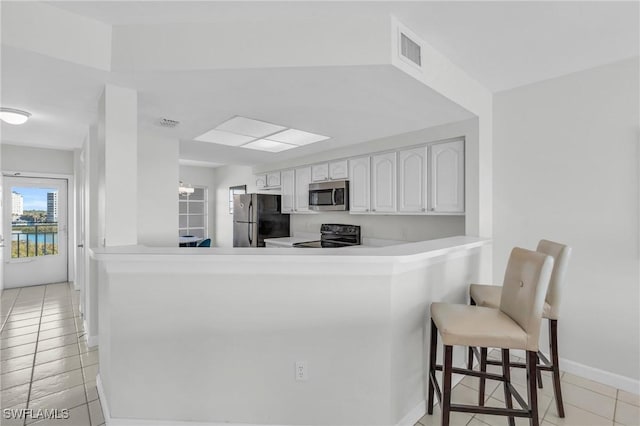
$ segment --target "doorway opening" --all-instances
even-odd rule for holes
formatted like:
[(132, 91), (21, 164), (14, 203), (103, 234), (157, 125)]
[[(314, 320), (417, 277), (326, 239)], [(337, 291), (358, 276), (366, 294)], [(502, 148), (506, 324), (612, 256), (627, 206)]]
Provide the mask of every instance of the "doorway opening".
[(6, 244), (4, 256), (5, 261), (4, 276), (5, 288), (64, 282), (68, 280), (67, 221), (67, 179), (16, 177), (4, 177), (5, 198), (4, 203), (8, 208), (5, 212), (4, 226), (6, 235), (10, 235), (10, 244)]

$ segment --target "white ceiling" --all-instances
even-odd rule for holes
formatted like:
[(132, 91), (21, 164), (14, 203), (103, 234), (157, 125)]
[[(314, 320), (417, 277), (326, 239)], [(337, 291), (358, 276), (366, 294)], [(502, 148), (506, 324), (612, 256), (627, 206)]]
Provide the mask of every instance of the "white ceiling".
[[(2, 123), (2, 142), (71, 149), (81, 146), (87, 127), (97, 117), (97, 101), (105, 82), (139, 90), (139, 126), (144, 134), (181, 139), (181, 158), (219, 163), (252, 164), (299, 156), (469, 118), (474, 115), (392, 66), (325, 67), (167, 72), (147, 72), (139, 74), (107, 73), (38, 54), (2, 46), (2, 104), (30, 111), (34, 117), (21, 127)], [(235, 115), (240, 115), (324, 135), (331, 139), (277, 154), (193, 141), (197, 137)], [(158, 126), (157, 121), (162, 117), (180, 121), (180, 126), (171, 129)]]
[[(34, 115), (24, 126), (1, 125), (2, 142), (69, 149), (80, 147), (89, 124), (95, 119), (98, 96), (106, 82), (139, 89), (139, 121), (141, 131), (147, 134), (181, 139), (181, 159), (192, 164), (253, 164), (311, 154), (324, 150), (424, 128), (471, 117), (467, 112), (392, 66), (370, 66), (217, 70), (128, 74), (109, 73), (2, 45), (2, 105), (29, 111)], [(160, 24), (178, 22), (213, 22), (224, 20), (267, 20), (282, 25), (293, 19), (344, 16), (372, 17), (393, 14), (481, 83), (495, 92), (638, 55), (638, 2), (326, 2), (194, 2), (152, 1), (144, 2), (94, 1), (90, 2), (52, 2), (55, 6), (114, 25)], [(332, 137), (327, 141), (275, 154), (192, 141), (194, 137), (207, 131), (234, 115), (241, 115)], [(161, 128), (156, 124), (160, 116), (181, 121), (176, 129)]]
[(114, 25), (211, 22), (233, 20), (257, 20), (281, 23), (287, 20), (307, 18), (330, 18), (334, 16), (364, 16), (395, 15), (406, 25), (486, 87), (495, 92), (574, 72), (638, 55), (640, 48), (639, 2), (589, 1), (535, 1), (459, 2), (455, 1), (389, 2), (303, 2), (184, 2), (166, 1), (144, 2), (75, 1), (71, 2), (52, 2), (58, 7)]

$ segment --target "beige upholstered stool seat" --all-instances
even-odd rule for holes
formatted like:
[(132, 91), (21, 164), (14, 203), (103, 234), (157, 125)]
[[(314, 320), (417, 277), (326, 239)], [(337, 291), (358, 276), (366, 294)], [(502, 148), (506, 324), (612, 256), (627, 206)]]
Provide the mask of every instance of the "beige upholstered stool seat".
[(460, 346), (469, 345), (481, 347), (498, 347), (508, 349), (537, 350), (537, 341), (534, 348), (527, 348), (527, 333), (505, 313), (497, 309), (475, 306), (440, 303), (432, 303), (431, 308), (431, 317), (440, 333), (444, 345)]
[[(469, 290), (471, 299), (475, 301), (476, 305), (479, 306), (498, 309), (500, 304), (502, 286), (487, 285), (475, 284), (471, 284)], [(543, 318), (550, 319), (551, 311), (551, 307), (548, 302), (545, 301), (543, 308)]]

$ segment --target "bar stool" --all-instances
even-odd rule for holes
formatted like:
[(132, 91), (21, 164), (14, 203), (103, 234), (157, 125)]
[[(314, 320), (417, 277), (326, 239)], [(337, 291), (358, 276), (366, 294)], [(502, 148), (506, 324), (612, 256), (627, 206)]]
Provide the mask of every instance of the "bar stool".
[[(542, 361), (544, 365), (538, 364), (537, 371), (538, 385), (542, 389), (542, 382), (541, 371), (551, 371), (553, 376), (553, 385), (557, 410), (560, 418), (565, 417), (561, 389), (558, 348), (557, 327), (562, 289), (565, 274), (571, 253), (571, 248), (562, 244), (542, 239), (538, 244), (536, 251), (554, 257), (554, 264), (543, 310), (542, 317), (549, 320), (549, 330), (550, 362), (542, 352), (538, 352), (538, 361)], [(501, 290), (499, 286), (471, 284), (469, 289), (471, 305), (475, 305), (497, 309), (500, 305)], [(502, 365), (501, 361), (487, 360), (487, 348), (481, 348), (478, 355), (477, 348), (469, 347), (467, 367), (472, 370), (474, 350), (480, 362), (480, 371), (486, 371), (486, 365)], [(485, 382), (481, 377), (480, 382), (480, 395), (484, 398)], [(525, 368), (525, 363), (510, 363), (511, 367)]]
[[(505, 275), (499, 309), (475, 306), (438, 303), (431, 304), (431, 336), (429, 362), (428, 415), (433, 413), (434, 391), (440, 401), (442, 414), (442, 426), (449, 426), (450, 412), (461, 412), (508, 416), (510, 426), (515, 424), (514, 417), (527, 417), (531, 426), (539, 426), (535, 372), (537, 351), (543, 306), (553, 266), (553, 258), (544, 254), (515, 247), (511, 253)], [(506, 408), (484, 407), (482, 399), (478, 406), (451, 403), (451, 387), (452, 373), (462, 374), (502, 381), (504, 389)], [(501, 348), (503, 357), (502, 375), (452, 367), (452, 353), (454, 345)], [(528, 404), (519, 394), (510, 382), (509, 349), (526, 350)], [(436, 358), (438, 331), (443, 338), (444, 365), (436, 365)], [(443, 371), (443, 388), (441, 392), (435, 375), (435, 371)], [(513, 409), (512, 395), (522, 408)]]

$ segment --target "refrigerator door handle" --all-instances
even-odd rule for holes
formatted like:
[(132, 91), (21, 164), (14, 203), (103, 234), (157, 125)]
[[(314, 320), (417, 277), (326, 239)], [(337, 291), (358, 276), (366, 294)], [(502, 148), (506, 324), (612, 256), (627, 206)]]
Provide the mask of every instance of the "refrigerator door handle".
[(248, 231), (249, 245), (252, 246), (252, 233), (253, 229), (252, 228), (253, 214), (252, 209), (253, 211), (253, 201), (252, 199), (249, 203), (248, 210), (248, 216), (249, 220), (248, 227)]

